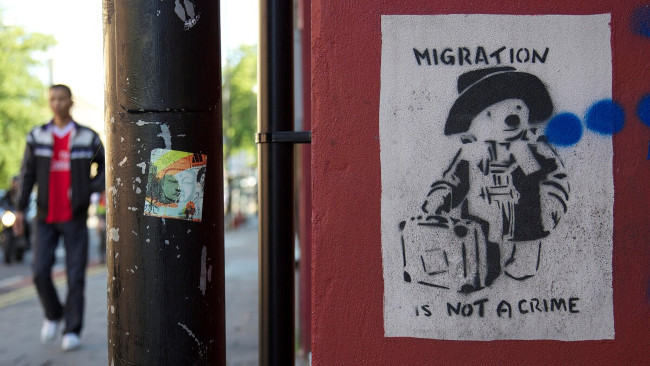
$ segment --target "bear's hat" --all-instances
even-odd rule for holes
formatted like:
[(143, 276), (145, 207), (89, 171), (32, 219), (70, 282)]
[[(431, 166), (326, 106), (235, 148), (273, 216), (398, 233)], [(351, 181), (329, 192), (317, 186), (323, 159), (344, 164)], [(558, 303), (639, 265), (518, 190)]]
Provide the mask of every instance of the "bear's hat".
[(539, 78), (529, 73), (519, 72), (514, 67), (494, 67), (470, 71), (458, 76), (458, 91), (460, 95), (451, 108), (445, 126), (445, 135), (451, 135), (468, 131), (472, 120), (482, 111), (489, 106), (504, 100), (513, 98), (523, 100), (529, 109), (529, 123), (541, 123), (551, 116), (553, 109), (553, 105), (547, 89)]

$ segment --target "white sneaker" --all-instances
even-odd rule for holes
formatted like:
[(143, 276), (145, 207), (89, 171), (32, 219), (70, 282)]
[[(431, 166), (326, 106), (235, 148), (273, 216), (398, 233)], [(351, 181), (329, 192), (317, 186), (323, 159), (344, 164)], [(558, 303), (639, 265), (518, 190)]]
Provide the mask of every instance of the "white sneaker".
[(57, 335), (59, 326), (59, 321), (51, 321), (46, 319), (43, 324), (41, 331), (41, 343), (47, 343), (55, 339)]
[(78, 335), (74, 333), (67, 333), (63, 335), (62, 344), (62, 348), (64, 351), (68, 351), (76, 349), (80, 347), (81, 343), (80, 339)]

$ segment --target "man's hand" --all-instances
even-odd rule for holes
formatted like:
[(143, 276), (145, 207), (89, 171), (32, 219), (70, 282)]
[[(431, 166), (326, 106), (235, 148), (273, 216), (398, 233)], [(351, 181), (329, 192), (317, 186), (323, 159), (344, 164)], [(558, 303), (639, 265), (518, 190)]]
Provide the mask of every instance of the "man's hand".
[(13, 227), (13, 231), (16, 236), (20, 236), (23, 235), (24, 231), (24, 212), (15, 212), (16, 220)]

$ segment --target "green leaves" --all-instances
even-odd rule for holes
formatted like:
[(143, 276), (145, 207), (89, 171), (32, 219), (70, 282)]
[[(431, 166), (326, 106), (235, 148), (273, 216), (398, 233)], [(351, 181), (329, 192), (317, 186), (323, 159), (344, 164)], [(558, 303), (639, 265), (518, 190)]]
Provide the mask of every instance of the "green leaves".
[(224, 158), (226, 159), (233, 154), (243, 150), (255, 152), (254, 136), (257, 124), (257, 95), (255, 90), (257, 83), (257, 45), (242, 45), (234, 52), (228, 56), (226, 64), (223, 68), (223, 121), (224, 143)]
[(55, 43), (53, 37), (37, 33), (28, 33), (22, 27), (4, 25), (0, 15), (0, 187), (5, 188), (9, 185), (11, 176), (18, 174), (25, 144), (25, 137), (29, 130), (47, 118), (46, 87), (37, 77), (31, 74), (31, 70), (42, 64), (34, 56), (34, 52), (45, 51)]

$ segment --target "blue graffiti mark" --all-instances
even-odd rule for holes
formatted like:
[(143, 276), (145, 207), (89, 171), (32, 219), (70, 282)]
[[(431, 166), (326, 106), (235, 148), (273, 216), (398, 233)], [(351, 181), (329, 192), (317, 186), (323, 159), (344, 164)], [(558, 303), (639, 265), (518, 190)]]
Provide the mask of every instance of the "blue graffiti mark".
[[(650, 94), (645, 94), (641, 99), (637, 107), (637, 114), (642, 123), (650, 127)], [(649, 145), (647, 159), (645, 160), (650, 160), (650, 147)]]
[(625, 121), (625, 115), (622, 107), (617, 103), (608, 98), (597, 102), (588, 109), (585, 119), (585, 121), (587, 128), (595, 132), (605, 135), (611, 135), (617, 133), (623, 128)]
[[(617, 133), (624, 127), (625, 121), (625, 112), (621, 105), (609, 99), (604, 99), (593, 104), (588, 110), (584, 121), (587, 128), (599, 134), (607, 136)], [(551, 144), (561, 147), (566, 147), (574, 145), (581, 139), (583, 134), (582, 123), (579, 117), (572, 113), (567, 112), (556, 115), (549, 121), (545, 129), (545, 134)], [(642, 123), (650, 127), (650, 94), (645, 94), (639, 101), (636, 112), (638, 117)], [(649, 145), (646, 159), (650, 161), (650, 145)]]
[(583, 130), (580, 119), (574, 114), (570, 113), (561, 113), (551, 118), (545, 129), (545, 134), (551, 144), (558, 146), (565, 147), (574, 145), (579, 141), (582, 136)]
[(650, 94), (646, 94), (646, 95), (642, 97), (638, 105), (637, 110), (637, 114), (639, 118), (645, 125), (650, 126)]
[(631, 16), (631, 25), (633, 32), (641, 35), (646, 37), (650, 37), (650, 5), (644, 5), (634, 10)]

